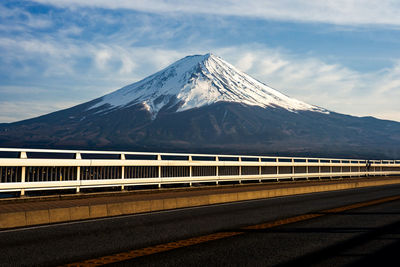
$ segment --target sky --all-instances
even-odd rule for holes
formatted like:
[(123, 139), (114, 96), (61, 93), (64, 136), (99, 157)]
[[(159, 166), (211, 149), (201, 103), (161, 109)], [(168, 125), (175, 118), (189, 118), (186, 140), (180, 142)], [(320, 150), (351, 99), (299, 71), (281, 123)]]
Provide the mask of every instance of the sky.
[(372, 116), (383, 119), (400, 121), (400, 15), (400, 2), (392, 0), (335, 0), (317, 1), (295, 0), (266, 1), (250, 0), (245, 1), (227, 0), (202, 1), (160, 0), (137, 1), (125, 0), (37, 0), (33, 1), (1, 0), (0, 5), (0, 123), (17, 121), (41, 115), (88, 101), (142, 79), (187, 55), (213, 53), (255, 78), (289, 96), (336, 112), (358, 116)]

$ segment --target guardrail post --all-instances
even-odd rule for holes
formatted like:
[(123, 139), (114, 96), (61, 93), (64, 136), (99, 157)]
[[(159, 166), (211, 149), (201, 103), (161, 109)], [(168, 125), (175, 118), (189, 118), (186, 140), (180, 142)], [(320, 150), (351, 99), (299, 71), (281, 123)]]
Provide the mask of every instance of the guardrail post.
[(238, 157), (238, 161), (240, 162), (239, 171), (239, 181), (240, 185), (242, 182), (240, 178), (240, 177), (242, 174), (242, 170), (241, 161), (242, 163), (241, 157)]
[(318, 165), (319, 163), (318, 168), (319, 177), (318, 177), (320, 181), (321, 179), (321, 161), (322, 160), (318, 159)]
[[(123, 183), (124, 181), (123, 181), (125, 178), (125, 167), (123, 164), (121, 167), (121, 177)], [(124, 160), (126, 159), (125, 154), (122, 153), (121, 156), (121, 160), (125, 161)], [(125, 190), (125, 188), (124, 184), (121, 185), (121, 190)]]
[[(161, 180), (162, 174), (161, 176), (162, 172), (162, 168), (160, 164), (158, 167), (158, 176), (160, 183), (159, 181), (158, 187), (161, 188)], [(157, 154), (157, 160), (160, 161), (162, 160), (161, 155), (162, 154)]]
[[(21, 182), (23, 185), (24, 187), (26, 175), (26, 166), (22, 166), (21, 171)], [(20, 154), (20, 158), (23, 159), (27, 159), (27, 155), (26, 152), (22, 151)], [(20, 195), (23, 196), (25, 195), (25, 189), (23, 188), (21, 188)]]
[(374, 176), (374, 167), (371, 165), (373, 165), (373, 161), (368, 161), (367, 160), (367, 164), (369, 162), (370, 167), (369, 168), (368, 170), (367, 168), (368, 176)]
[[(189, 170), (189, 177), (192, 177), (192, 157), (190, 154), (188, 157), (189, 165), (190, 163)], [(190, 182), (189, 184), (190, 188), (192, 186), (192, 182)]]
[(276, 158), (276, 168), (277, 180), (279, 183), (279, 158)]
[(306, 174), (306, 180), (309, 180), (309, 174), (308, 176), (309, 170), (309, 161), (307, 157), (306, 162), (306, 172), (307, 176)]
[[(216, 185), (220, 184), (219, 183), (218, 178), (219, 180), (219, 167), (220, 166), (216, 165)], [(217, 155), (215, 158), (216, 163), (217, 162), (219, 162), (219, 158)]]
[(332, 160), (330, 160), (330, 175), (331, 173), (330, 179), (334, 178), (333, 177), (332, 172), (333, 172), (332, 165)]
[(259, 167), (259, 177), (260, 177), (259, 181), (261, 184), (262, 180), (261, 178), (262, 172), (262, 168), (261, 164), (262, 160), (260, 156), (258, 159), (259, 164), (260, 162)]
[(352, 175), (351, 175), (353, 171), (352, 163), (353, 164), (351, 160), (349, 160), (349, 165), (350, 171), (349, 169), (350, 173), (349, 171), (349, 176), (351, 179)]
[(342, 164), (343, 166), (343, 161), (341, 160), (339, 160), (340, 165), (340, 169), (341, 177), (339, 177), (343, 179), (343, 168)]
[[(80, 166), (77, 166), (77, 180), (78, 184), (76, 188), (76, 193), (79, 193), (80, 191)], [(81, 155), (78, 151), (78, 153), (76, 153), (75, 158), (77, 160), (81, 160), (82, 158), (81, 159)]]
[(291, 161), (292, 163), (292, 179), (294, 182), (295, 178), (294, 180), (295, 168), (294, 163), (294, 159), (293, 157)]

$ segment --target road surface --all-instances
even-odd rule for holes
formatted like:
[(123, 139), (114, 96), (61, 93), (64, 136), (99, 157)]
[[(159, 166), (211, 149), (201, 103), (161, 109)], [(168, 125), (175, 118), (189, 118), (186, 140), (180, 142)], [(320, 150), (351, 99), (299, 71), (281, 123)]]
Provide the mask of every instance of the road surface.
[(0, 261), (2, 265), (27, 266), (52, 266), (73, 263), (95, 263), (122, 266), (280, 266), (335, 266), (369, 264), (381, 264), (396, 257), (400, 247), (400, 185), (384, 186), (292, 196), (158, 212), (117, 217), (1, 231), (0, 236)]

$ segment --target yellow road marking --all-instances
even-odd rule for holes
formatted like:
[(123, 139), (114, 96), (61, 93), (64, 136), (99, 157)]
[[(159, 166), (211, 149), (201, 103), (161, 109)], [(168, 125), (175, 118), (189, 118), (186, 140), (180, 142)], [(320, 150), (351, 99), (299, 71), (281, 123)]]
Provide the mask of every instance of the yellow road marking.
[(391, 201), (399, 200), (400, 196), (394, 196), (365, 202), (353, 204), (331, 209), (324, 210), (317, 213), (306, 214), (255, 225), (240, 228), (242, 231), (222, 232), (176, 241), (144, 248), (97, 258), (69, 264), (63, 266), (75, 267), (82, 266), (99, 266), (123, 261), (167, 251), (175, 249), (189, 246), (211, 241), (225, 238), (240, 235), (246, 233), (246, 230), (255, 230), (266, 229), (282, 225), (303, 221), (318, 217), (325, 216), (325, 215), (338, 213), (349, 210), (383, 203)]

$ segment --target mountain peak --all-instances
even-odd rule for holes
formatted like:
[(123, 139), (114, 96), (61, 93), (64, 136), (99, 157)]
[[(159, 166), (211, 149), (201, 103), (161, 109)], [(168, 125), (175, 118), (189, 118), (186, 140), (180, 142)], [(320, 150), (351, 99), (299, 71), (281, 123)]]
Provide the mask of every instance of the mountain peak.
[(203, 55), (194, 55), (185, 57), (156, 73), (138, 82), (134, 83), (102, 97), (100, 101), (89, 109), (101, 107), (99, 112), (117, 108), (123, 108), (135, 105), (140, 104), (151, 113), (154, 118), (162, 108), (177, 111), (182, 111), (207, 105), (222, 101), (229, 102), (237, 102), (248, 105), (255, 106), (259, 106), (265, 108), (270, 107), (274, 108), (279, 107), (295, 112), (299, 110), (307, 110), (327, 113), (327, 111), (320, 108), (289, 97), (245, 74), (221, 58), (210, 53)]

